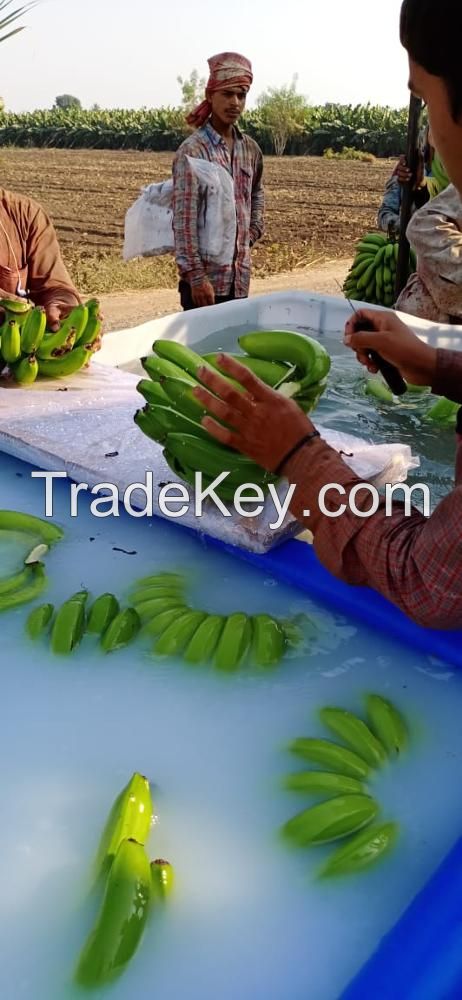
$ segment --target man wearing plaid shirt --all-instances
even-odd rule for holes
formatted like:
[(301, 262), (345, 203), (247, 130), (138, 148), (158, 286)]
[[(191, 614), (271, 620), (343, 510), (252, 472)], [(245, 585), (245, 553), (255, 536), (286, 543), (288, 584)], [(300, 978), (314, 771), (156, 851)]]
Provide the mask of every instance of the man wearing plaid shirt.
[[(173, 222), (175, 238), (175, 254), (180, 276), (179, 289), (183, 310), (190, 309), (247, 297), (250, 283), (250, 248), (263, 234), (264, 194), (262, 179), (263, 171), (263, 155), (257, 143), (238, 129), (237, 122), (244, 109), (247, 95), (253, 79), (251, 65), (246, 58), (236, 53), (222, 53), (209, 59), (210, 75), (206, 91), (206, 99), (188, 117), (188, 123), (196, 126), (196, 130), (181, 146), (175, 156), (173, 167)], [(187, 156), (208, 160), (223, 167), (231, 174), (234, 184), (237, 230), (234, 260), (232, 264), (218, 265), (203, 259), (199, 250), (198, 221), (201, 196), (200, 185), (188, 162)]]

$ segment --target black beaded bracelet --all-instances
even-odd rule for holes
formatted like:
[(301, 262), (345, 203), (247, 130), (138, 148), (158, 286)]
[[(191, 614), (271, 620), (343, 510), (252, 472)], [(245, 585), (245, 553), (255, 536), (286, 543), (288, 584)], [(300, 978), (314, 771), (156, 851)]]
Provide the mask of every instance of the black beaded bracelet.
[(284, 466), (296, 453), (302, 446), (310, 441), (315, 438), (320, 436), (319, 432), (316, 430), (304, 436), (285, 456), (279, 464), (275, 471), (275, 475), (280, 475)]

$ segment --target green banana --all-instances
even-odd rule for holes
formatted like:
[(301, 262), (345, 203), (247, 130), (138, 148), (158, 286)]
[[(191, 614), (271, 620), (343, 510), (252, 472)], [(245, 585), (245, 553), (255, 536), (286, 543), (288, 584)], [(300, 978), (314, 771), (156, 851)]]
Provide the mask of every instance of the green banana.
[(113, 980), (124, 971), (139, 946), (147, 920), (152, 893), (152, 878), (149, 862), (143, 846), (132, 840), (124, 840), (120, 846), (109, 873), (103, 902), (96, 924), (87, 941), (81, 954), (75, 974), (76, 981), (82, 986), (96, 987)]
[(64, 534), (63, 530), (53, 523), (45, 520), (34, 515), (10, 510), (0, 510), (0, 530), (9, 530), (21, 533), (32, 534), (41, 537), (43, 541), (50, 545), (62, 539)]
[(147, 842), (152, 823), (154, 812), (150, 786), (148, 778), (136, 771), (127, 784), (116, 797), (108, 815), (96, 854), (94, 865), (96, 877), (107, 873), (112, 864), (122, 841), (132, 839), (143, 845)]
[(48, 360), (70, 352), (74, 346), (76, 337), (76, 333), (75, 329), (68, 330), (67, 327), (61, 326), (59, 330), (55, 333), (46, 333), (37, 350), (37, 358), (40, 360)]
[(169, 399), (180, 412), (198, 423), (207, 415), (207, 411), (204, 407), (195, 397), (192, 393), (194, 385), (184, 379), (175, 378), (170, 376), (160, 376), (160, 383)]
[(225, 617), (218, 615), (212, 615), (210, 614), (201, 622), (191, 639), (185, 651), (184, 658), (187, 662), (196, 664), (201, 663), (206, 663), (211, 659), (214, 654), (216, 649), (225, 624)]
[(161, 597), (160, 596), (145, 600), (134, 604), (135, 609), (142, 623), (144, 623), (161, 613), (179, 605), (183, 603), (179, 594)]
[(366, 699), (366, 708), (369, 721), (372, 729), (385, 747), (390, 756), (401, 754), (408, 746), (408, 732), (406, 724), (398, 709), (388, 700), (378, 695), (370, 694)]
[(224, 471), (232, 473), (242, 478), (244, 482), (254, 483), (258, 484), (262, 481), (275, 481), (275, 477), (268, 473), (250, 459), (217, 443), (211, 438), (207, 442), (188, 434), (170, 433), (167, 438), (166, 444), (168, 451), (175, 455), (181, 463), (204, 473), (213, 478)]
[(378, 814), (378, 805), (370, 796), (349, 794), (330, 799), (305, 810), (288, 821), (283, 828), (283, 833), (285, 837), (298, 846), (314, 846), (331, 842), (356, 832), (372, 822)]
[(366, 779), (370, 773), (369, 765), (357, 754), (339, 745), (326, 740), (313, 738), (298, 738), (290, 744), (289, 749), (292, 753), (324, 766), (336, 773), (347, 775), (359, 779)]
[(176, 621), (172, 622), (162, 633), (158, 638), (154, 646), (154, 652), (158, 655), (176, 656), (182, 654), (199, 626), (206, 616), (206, 612), (186, 610), (179, 614)]
[(124, 610), (119, 612), (112, 620), (103, 634), (100, 641), (102, 649), (107, 653), (115, 651), (128, 645), (136, 636), (140, 629), (141, 623), (140, 618), (137, 612), (134, 608), (130, 607)]
[(322, 709), (319, 714), (321, 720), (327, 728), (346, 743), (348, 747), (357, 753), (373, 768), (381, 767), (386, 761), (386, 752), (382, 744), (363, 721), (353, 714), (345, 710), (327, 707)]
[(11, 371), (16, 382), (21, 385), (28, 385), (32, 384), (36, 381), (39, 371), (39, 366), (35, 356), (26, 356), (11, 366)]
[(148, 379), (142, 379), (136, 386), (137, 390), (145, 399), (150, 405), (157, 404), (169, 405), (169, 399), (159, 383)]
[(175, 341), (166, 339), (159, 339), (153, 343), (152, 348), (155, 354), (159, 357), (172, 363), (192, 377), (195, 381), (199, 382), (198, 375), (199, 368), (203, 367), (213, 372), (216, 369), (201, 356), (186, 346)]
[(80, 304), (73, 308), (67, 316), (61, 323), (60, 327), (60, 331), (67, 336), (73, 331), (75, 332), (75, 343), (77, 343), (79, 339), (85, 331), (89, 318), (88, 308), (84, 304)]
[(45, 334), (47, 318), (45, 310), (41, 307), (34, 307), (27, 315), (21, 329), (21, 350), (23, 354), (28, 355), (35, 354), (42, 341)]
[(67, 655), (78, 646), (84, 634), (85, 628), (85, 607), (88, 596), (87, 591), (82, 591), (75, 594), (61, 605), (56, 615), (51, 634), (51, 648), (53, 653), (57, 655)]
[[(284, 363), (252, 357), (246, 355), (230, 354), (232, 358), (244, 366), (266, 384), (271, 387), (275, 387), (289, 376), (294, 368)], [(217, 353), (203, 355), (204, 360), (208, 362), (212, 367), (224, 375), (217, 362), (218, 357)]]
[(167, 586), (177, 587), (179, 591), (183, 591), (185, 584), (185, 579), (183, 575), (178, 573), (163, 571), (156, 574), (151, 574), (137, 580), (136, 583), (136, 587), (139, 588), (157, 586), (163, 589)]
[(0, 300), (0, 308), (9, 313), (19, 316), (24, 316), (30, 311), (32, 307), (30, 303), (24, 300), (17, 299), (15, 300), (11, 300), (4, 298)]
[(390, 403), (394, 403), (394, 396), (392, 392), (381, 378), (367, 378), (365, 385), (365, 389), (366, 395), (372, 396), (381, 402)]
[(239, 338), (239, 346), (251, 356), (267, 360), (285, 362), (296, 366), (296, 371), (301, 387), (309, 386), (325, 378), (329, 373), (331, 365), (330, 356), (317, 340), (291, 331), (258, 331), (244, 335)]
[(157, 859), (150, 863), (153, 891), (153, 897), (161, 901), (165, 901), (171, 893), (174, 883), (174, 873), (172, 865), (169, 862), (162, 859)]
[(256, 664), (263, 667), (274, 665), (280, 662), (284, 654), (285, 644), (285, 633), (279, 622), (270, 616), (265, 614), (259, 614), (252, 617), (253, 636), (252, 651), (252, 656)]
[(387, 239), (379, 233), (369, 233), (362, 237), (362, 241), (368, 245), (376, 245), (378, 249), (380, 249), (387, 244)]
[(170, 601), (174, 600), (183, 599), (184, 595), (183, 591), (176, 586), (165, 584), (163, 587), (156, 585), (140, 588), (132, 592), (130, 597), (131, 603), (135, 608), (144, 603), (156, 600), (164, 600), (166, 599)]
[(0, 595), (0, 612), (10, 610), (32, 601), (42, 593), (46, 588), (48, 583), (43, 564), (39, 562), (27, 566), (28, 574), (28, 580), (23, 586), (15, 590), (5, 592)]
[(21, 570), (10, 576), (6, 577), (0, 579), (0, 595), (12, 592), (20, 589), (30, 582), (30, 571), (29, 564), (25, 564)]
[(302, 771), (287, 775), (284, 782), (285, 788), (292, 791), (317, 794), (322, 793), (337, 795), (366, 794), (363, 784), (357, 779), (344, 775), (337, 774), (329, 772), (315, 771)]
[(442, 425), (443, 426), (452, 426), (456, 424), (457, 419), (457, 415), (460, 405), (442, 397), (435, 403), (427, 413), (425, 419)]
[(179, 379), (193, 385), (199, 385), (198, 381), (192, 377), (181, 367), (167, 360), (156, 355), (152, 355), (140, 359), (143, 368), (153, 381), (158, 381), (166, 377)]
[(152, 618), (147, 621), (143, 628), (143, 634), (147, 634), (151, 636), (159, 636), (174, 622), (178, 619), (179, 615), (189, 609), (184, 605), (178, 605), (160, 612)]
[(163, 429), (162, 425), (158, 422), (153, 408), (148, 405), (141, 410), (136, 411), (133, 418), (135, 423), (144, 434), (149, 438), (159, 444), (164, 444), (168, 433)]
[(387, 852), (395, 845), (399, 832), (399, 826), (395, 823), (386, 823), (386, 824), (370, 826), (358, 833), (345, 844), (341, 846), (332, 854), (319, 872), (321, 878), (350, 874), (362, 871), (377, 863), (382, 857)]
[(13, 364), (19, 360), (21, 356), (21, 337), (19, 325), (15, 320), (10, 320), (5, 328), (3, 328), (1, 338), (1, 348), (3, 359), (9, 365)]
[(250, 649), (252, 638), (252, 622), (245, 613), (236, 612), (227, 618), (216, 649), (214, 660), (214, 664), (217, 669), (224, 671), (234, 671), (238, 669)]
[(29, 615), (26, 622), (26, 630), (30, 638), (35, 639), (39, 638), (44, 633), (51, 621), (54, 609), (52, 604), (47, 603), (34, 608)]
[(47, 360), (38, 359), (39, 368), (39, 374), (49, 378), (59, 378), (69, 376), (80, 370), (87, 362), (90, 356), (90, 352), (83, 347), (77, 347), (67, 353), (61, 357)]
[(90, 609), (86, 626), (86, 631), (90, 633), (101, 635), (106, 629), (120, 611), (119, 603), (116, 597), (110, 593), (106, 593), (99, 596), (95, 601)]
[[(158, 426), (161, 430), (164, 441), (168, 433), (178, 433), (194, 435), (208, 441), (213, 441), (213, 439), (206, 429), (198, 422), (190, 418), (172, 407), (166, 398), (166, 405), (153, 405), (146, 418), (148, 424), (153, 417), (154, 426)], [(158, 383), (150, 383), (154, 386)]]
[(98, 314), (91, 314), (81, 335), (76, 337), (75, 346), (84, 346), (86, 350), (91, 350), (102, 331), (102, 322)]

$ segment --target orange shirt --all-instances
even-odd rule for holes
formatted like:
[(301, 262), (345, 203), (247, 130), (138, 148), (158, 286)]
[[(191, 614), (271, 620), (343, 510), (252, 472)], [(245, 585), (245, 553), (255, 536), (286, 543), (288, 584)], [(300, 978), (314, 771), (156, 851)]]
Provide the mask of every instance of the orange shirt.
[(0, 294), (5, 297), (17, 295), (20, 290), (27, 291), (31, 299), (36, 305), (47, 306), (50, 302), (73, 306), (79, 303), (80, 299), (66, 268), (62, 258), (55, 230), (49, 218), (38, 203), (21, 195), (0, 188)]

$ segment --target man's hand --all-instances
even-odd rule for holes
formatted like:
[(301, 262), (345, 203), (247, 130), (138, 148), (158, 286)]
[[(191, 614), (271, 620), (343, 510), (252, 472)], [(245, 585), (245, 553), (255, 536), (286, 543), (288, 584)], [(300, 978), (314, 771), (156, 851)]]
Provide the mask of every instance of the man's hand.
[(53, 332), (57, 332), (62, 322), (78, 304), (76, 301), (74, 304), (67, 304), (54, 302), (50, 302), (45, 305), (45, 307), (47, 318), (47, 329)]
[[(406, 158), (401, 156), (396, 169), (396, 174), (400, 184), (405, 185), (410, 184), (413, 179), (411, 171), (407, 165)], [(419, 155), (416, 174), (413, 187), (414, 189), (422, 186), (424, 179), (424, 163), (423, 156)]]
[[(436, 367), (436, 350), (423, 342), (393, 313), (363, 309), (358, 311), (356, 315), (351, 317), (346, 324), (344, 342), (355, 351), (359, 362), (374, 374), (379, 370), (369, 359), (367, 351), (374, 349), (380, 354), (382, 358), (396, 366), (404, 379), (412, 384), (431, 386), (435, 375)], [(356, 331), (363, 320), (372, 323), (374, 328), (372, 331)]]
[(208, 306), (215, 304), (215, 293), (212, 285), (208, 279), (204, 279), (200, 284), (191, 285), (191, 294), (194, 305), (198, 307)]
[(198, 387), (193, 390), (196, 397), (212, 415), (228, 425), (229, 429), (207, 415), (202, 421), (202, 425), (217, 441), (234, 449), (247, 456), (268, 471), (275, 471), (286, 454), (308, 433), (314, 429), (310, 421), (295, 403), (267, 386), (245, 367), (227, 355), (218, 355), (217, 362), (223, 372), (239, 383), (246, 390), (242, 393), (216, 372), (211, 372), (205, 368), (199, 369), (198, 376), (207, 388)]

